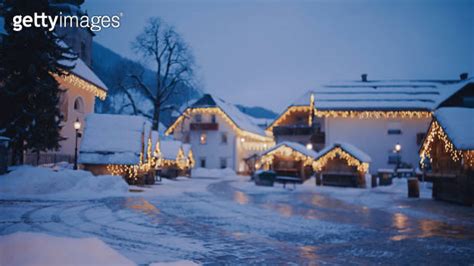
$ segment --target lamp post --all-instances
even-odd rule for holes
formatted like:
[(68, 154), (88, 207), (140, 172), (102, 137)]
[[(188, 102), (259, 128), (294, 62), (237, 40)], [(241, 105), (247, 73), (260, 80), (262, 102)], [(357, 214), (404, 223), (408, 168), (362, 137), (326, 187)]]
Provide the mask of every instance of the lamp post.
[(80, 135), (79, 131), (81, 127), (81, 123), (78, 118), (77, 118), (75, 122), (74, 121), (75, 137), (75, 148), (74, 161), (74, 165), (73, 169), (76, 170), (78, 169), (77, 159), (78, 151), (78, 139), (80, 136)]
[(397, 160), (396, 169), (398, 172), (398, 169), (400, 165), (401, 158), (400, 153), (402, 148), (400, 144), (398, 143), (396, 144), (394, 149), (396, 154), (397, 154)]

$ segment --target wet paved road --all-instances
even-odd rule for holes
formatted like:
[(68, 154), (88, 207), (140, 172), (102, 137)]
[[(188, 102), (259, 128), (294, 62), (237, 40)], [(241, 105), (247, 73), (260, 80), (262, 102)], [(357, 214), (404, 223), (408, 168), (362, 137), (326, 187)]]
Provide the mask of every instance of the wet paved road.
[(230, 181), (205, 181), (210, 183), (205, 191), (186, 192), (178, 196), (113, 198), (90, 201), (61, 202), (55, 201), (0, 201), (0, 235), (20, 231), (38, 231), (63, 236), (81, 237), (92, 236), (99, 237), (108, 244), (139, 264), (146, 264), (157, 261), (185, 259), (207, 264), (302, 264), (306, 265), (329, 264), (357, 265), (364, 264), (421, 264), (470, 265), (474, 264), (474, 217), (471, 209), (461, 209), (459, 216), (461, 222), (455, 223), (417, 217), (347, 204), (315, 192), (291, 193), (287, 191), (249, 194), (233, 187)]

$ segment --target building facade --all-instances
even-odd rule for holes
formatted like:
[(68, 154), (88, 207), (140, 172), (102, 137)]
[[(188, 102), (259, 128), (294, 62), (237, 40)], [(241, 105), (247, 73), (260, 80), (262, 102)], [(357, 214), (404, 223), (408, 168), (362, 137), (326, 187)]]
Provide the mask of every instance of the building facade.
[(255, 125), (247, 115), (243, 113), (234, 105), (213, 96), (206, 94), (183, 112), (167, 130), (166, 135), (172, 135), (174, 139), (191, 144), (195, 160), (195, 167), (220, 169), (229, 168), (239, 173), (246, 173), (248, 170), (245, 159), (270, 147), (274, 144), (273, 139), (265, 134), (265, 131)]
[(372, 158), (370, 173), (376, 173), (378, 169), (393, 168), (400, 166), (415, 168), (419, 166), (419, 159), (418, 152), (430, 123), (433, 111), (445, 102), (449, 98), (457, 97), (469, 101), (470, 97), (464, 97), (464, 93), (470, 95), (464, 87), (469, 86), (470, 82), (466, 75), (457, 80), (403, 80), (371, 81), (364, 74), (361, 81), (341, 82), (322, 85), (315, 89), (306, 93), (294, 102), (267, 128), (267, 132), (273, 135), (277, 143), (284, 141), (295, 141), (319, 151), (323, 148), (337, 142), (344, 142), (356, 146)]
[[(55, 32), (60, 36), (63, 37), (61, 45), (68, 46), (78, 55), (78, 59), (73, 62), (61, 62), (64, 64), (69, 64), (73, 67), (67, 76), (55, 76), (60, 86), (60, 99), (59, 106), (61, 114), (61, 131), (60, 133), (64, 140), (60, 142), (60, 149), (56, 151), (50, 151), (46, 153), (42, 153), (39, 158), (36, 154), (25, 153), (25, 163), (35, 164), (38, 163), (49, 163), (61, 161), (67, 161), (72, 162), (75, 150), (76, 134), (74, 127), (74, 121), (79, 120), (83, 129), (85, 125), (85, 117), (89, 114), (94, 112), (96, 98), (104, 101), (108, 90), (106, 86), (91, 69), (92, 59), (92, 41), (94, 34), (88, 29), (77, 27), (66, 27), (62, 28), (58, 27)], [(60, 12), (64, 15), (76, 15), (81, 16), (86, 14), (81, 8), (82, 0), (50, 0), (51, 6), (55, 11)], [(0, 42), (7, 33), (4, 29), (5, 22), (0, 12)], [(79, 146), (82, 138), (78, 138), (78, 144)]]

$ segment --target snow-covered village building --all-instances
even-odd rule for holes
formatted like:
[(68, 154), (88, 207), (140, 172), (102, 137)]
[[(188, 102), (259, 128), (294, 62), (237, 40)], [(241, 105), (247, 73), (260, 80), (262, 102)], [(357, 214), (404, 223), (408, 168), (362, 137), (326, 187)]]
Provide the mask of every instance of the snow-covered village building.
[(183, 112), (172, 124), (166, 131), (166, 135), (173, 135), (174, 139), (191, 144), (196, 162), (196, 167), (207, 168), (230, 168), (237, 172), (241, 173), (248, 172), (248, 167), (244, 159), (269, 148), (274, 144), (272, 137), (267, 136), (264, 130), (254, 124), (248, 116), (240, 111), (236, 106), (211, 95), (206, 94)]
[(89, 114), (86, 119), (87, 126), (84, 128), (83, 140), (81, 144), (78, 162), (83, 165), (84, 169), (90, 171), (96, 175), (107, 174), (115, 174), (114, 167), (117, 166), (131, 167), (140, 165), (145, 148), (145, 134), (150, 131), (151, 125), (144, 117), (138, 116), (103, 114)]
[[(46, 163), (54, 161), (68, 161), (72, 162), (75, 149), (75, 138), (76, 132), (74, 128), (74, 121), (79, 120), (84, 128), (85, 117), (89, 114), (94, 112), (96, 98), (103, 100), (106, 98), (108, 88), (94, 72), (91, 68), (92, 60), (92, 41), (94, 33), (88, 29), (77, 27), (58, 27), (58, 36), (64, 36), (62, 45), (68, 46), (78, 55), (78, 59), (73, 62), (63, 62), (61, 63), (74, 66), (67, 76), (56, 77), (61, 89), (59, 106), (61, 114), (61, 136), (65, 138), (60, 144), (60, 150), (41, 154), (40, 163)], [(76, 0), (50, 0), (52, 8), (64, 15), (86, 15), (80, 6), (84, 1)], [(36, 163), (37, 155), (26, 153), (25, 163)], [(0, 16), (0, 42), (3, 35), (6, 35), (4, 18)], [(82, 140), (79, 137), (78, 142)]]
[(420, 157), (423, 165), (427, 171), (426, 176), (433, 181), (433, 198), (438, 199), (457, 202), (470, 205), (474, 204), (474, 108), (452, 107), (444, 107), (439, 109), (435, 112), (426, 137), (420, 150)]
[(154, 179), (156, 169), (168, 177), (174, 177), (189, 174), (189, 170), (194, 166), (194, 159), (190, 144), (183, 144), (179, 141), (167, 140), (162, 140), (156, 131), (151, 131), (151, 123), (145, 118), (140, 116), (105, 114), (89, 114), (86, 119), (87, 126), (84, 132), (83, 141), (81, 144), (79, 156), (79, 162), (85, 170), (91, 171), (95, 175), (111, 174), (124, 176), (129, 182), (133, 183), (144, 176), (150, 174)]
[[(334, 83), (320, 86), (306, 93), (290, 105), (267, 129), (268, 134), (273, 134), (276, 142), (289, 141), (298, 142), (310, 148), (318, 150), (337, 142), (343, 142), (354, 145), (372, 158), (370, 172), (374, 173), (381, 168), (392, 168), (401, 161), (416, 168), (419, 162), (418, 151), (431, 121), (432, 113), (438, 106), (457, 105), (474, 105), (472, 85), (473, 79), (468, 79), (467, 74), (462, 74), (460, 80), (397, 80), (375, 81), (367, 80), (367, 75), (362, 75), (362, 80), (358, 81)], [(398, 153), (394, 152), (396, 145), (402, 149)]]
[(309, 149), (297, 142), (289, 142), (285, 141), (274, 146), (262, 153), (259, 160), (256, 164), (256, 168), (261, 169), (274, 171), (278, 175), (298, 177), (303, 181), (310, 177), (313, 173), (313, 169), (312, 165), (317, 156), (317, 153), (311, 149)]
[(313, 163), (313, 167), (322, 183), (322, 185), (340, 186), (353, 187), (365, 187), (365, 176), (369, 169), (371, 161), (371, 157), (353, 145), (347, 143), (337, 142), (326, 147), (322, 150), (318, 152), (318, 154)]

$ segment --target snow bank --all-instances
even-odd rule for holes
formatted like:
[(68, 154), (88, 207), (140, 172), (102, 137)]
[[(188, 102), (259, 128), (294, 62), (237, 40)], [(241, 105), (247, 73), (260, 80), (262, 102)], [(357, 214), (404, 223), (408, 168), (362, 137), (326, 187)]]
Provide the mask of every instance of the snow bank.
[(191, 176), (194, 177), (210, 177), (214, 178), (221, 177), (235, 176), (237, 174), (233, 170), (229, 168), (221, 169), (214, 169), (198, 168), (194, 168), (196, 169), (192, 169)]
[(10, 235), (0, 236), (0, 265), (135, 265), (133, 262), (124, 257), (97, 238), (87, 238), (77, 239), (51, 236), (46, 234), (36, 233), (19, 232)]
[(90, 172), (65, 169), (58, 171), (48, 168), (25, 166), (21, 166), (16, 168), (8, 174), (0, 176), (0, 197), (5, 198), (46, 198), (63, 199), (67, 200), (72, 199), (84, 199), (97, 198), (122, 195), (128, 191), (128, 186), (124, 180), (119, 176), (93, 176)]

